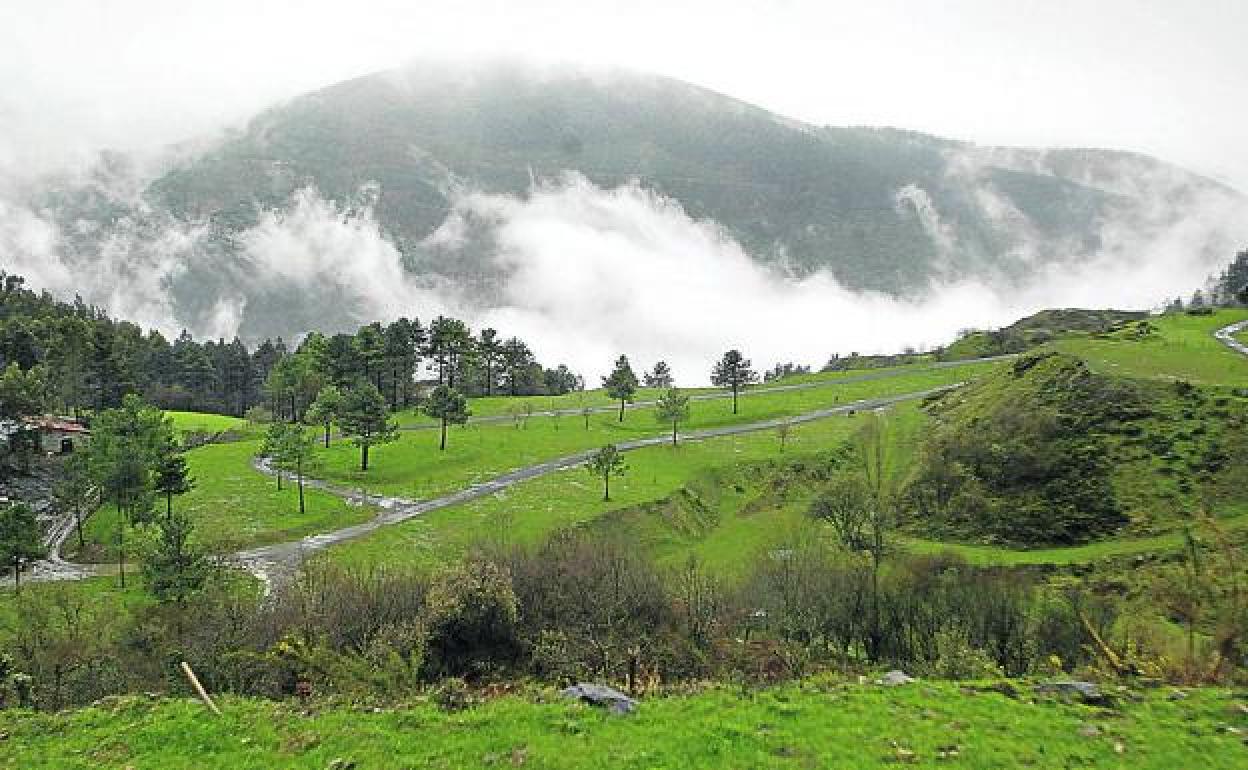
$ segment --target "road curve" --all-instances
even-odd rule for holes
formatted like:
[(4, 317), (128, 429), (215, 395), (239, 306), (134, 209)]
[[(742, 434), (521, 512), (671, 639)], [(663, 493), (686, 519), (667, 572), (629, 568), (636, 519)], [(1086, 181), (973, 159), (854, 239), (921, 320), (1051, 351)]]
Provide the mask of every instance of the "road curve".
[[(224, 555), (223, 561), (248, 571), (268, 585), (293, 573), (309, 554), (335, 544), (364, 536), (381, 528), (402, 522), (430, 511), (452, 506), (486, 496), (521, 482), (583, 464), (596, 448), (514, 470), (450, 494), (426, 500), (415, 500), (377, 495), (315, 479), (305, 479), (305, 486), (321, 490), (354, 504), (374, 506), (381, 511), (375, 517), (359, 524), (290, 541), (251, 548)], [(952, 384), (905, 394), (861, 400), (791, 416), (677, 434), (681, 441), (695, 441), (774, 429), (783, 424), (796, 425), (858, 410), (878, 409), (902, 402), (920, 399), (962, 386), (964, 381)], [(79, 580), (112, 573), (112, 565), (73, 563), (60, 558), (60, 548), (72, 530), (66, 527), (56, 533), (51, 558), (31, 564), (26, 579), (29, 583)], [(664, 444), (672, 440), (669, 433), (617, 443), (617, 448), (626, 451)], [(254, 461), (255, 469), (270, 475), (276, 473), (264, 459)], [(290, 474), (283, 472), (284, 477), (293, 478)]]
[(1234, 335), (1243, 330), (1248, 328), (1248, 320), (1244, 320), (1221, 328), (1215, 331), (1213, 336), (1230, 348), (1248, 357), (1248, 346), (1234, 338)]
[[(310, 554), (336, 544), (351, 540), (431, 511), (456, 505), (493, 494), (516, 484), (585, 463), (596, 448), (550, 460), (515, 470), (444, 496), (420, 501), (376, 495), (342, 487), (319, 480), (305, 480), (305, 484), (358, 504), (374, 505), (382, 512), (366, 522), (337, 530), (308, 536), (298, 540), (248, 549), (233, 554), (228, 560), (252, 573), (269, 585), (290, 575)], [(686, 442), (774, 429), (782, 425), (796, 425), (856, 411), (878, 409), (907, 401), (926, 398), (964, 385), (960, 382), (953, 384), (911, 393), (858, 401), (792, 416), (677, 434), (678, 438)], [(671, 442), (670, 433), (617, 443), (618, 450), (629, 451)], [(255, 463), (257, 470), (270, 474), (276, 473), (264, 460)]]
[[(341, 487), (319, 480), (310, 480), (305, 483), (351, 502), (376, 506), (383, 511), (371, 520), (350, 527), (305, 537), (299, 540), (249, 549), (232, 554), (231, 560), (268, 583), (289, 574), (310, 554), (327, 547), (366, 535), (381, 528), (402, 522), (430, 511), (452, 506), (483, 497), (524, 481), (583, 464), (595, 450), (587, 450), (516, 470), (445, 496), (419, 501), (375, 495)], [(785, 424), (795, 425), (860, 410), (876, 409), (911, 400), (920, 399), (965, 385), (960, 382), (949, 385), (912, 393), (859, 401), (793, 416), (678, 434), (681, 440), (694, 441), (773, 429)], [(1248, 320), (1217, 330), (1215, 337), (1239, 352), (1248, 355), (1248, 347), (1233, 339), (1233, 334), (1248, 326)], [(662, 444), (671, 440), (669, 435), (658, 435), (616, 444), (622, 452)], [(821, 386), (826, 383), (804, 383), (795, 385), (774, 387), (767, 390), (792, 390)], [(268, 474), (275, 473), (264, 461), (257, 461), (256, 468)], [(963, 362), (946, 362), (932, 368), (947, 368)], [(716, 394), (707, 394), (701, 398), (721, 397)]]
[[(442, 497), (420, 500), (386, 497), (332, 484), (320, 479), (305, 479), (306, 485), (356, 504), (371, 505), (382, 512), (365, 522), (287, 542), (260, 546), (225, 555), (225, 561), (248, 571), (268, 584), (293, 572), (309, 554), (440, 508), (446, 508), (491, 494), (515, 484), (584, 463), (594, 451), (586, 451), (517, 469)], [(861, 409), (875, 409), (930, 396), (966, 384), (959, 382), (926, 390), (858, 401), (791, 416), (679, 434), (680, 441), (692, 441), (774, 429), (782, 424), (800, 424)], [(30, 565), (26, 579), (30, 582), (56, 582), (60, 580), (81, 580), (111, 573), (111, 565), (73, 563), (61, 558), (61, 548), (72, 530), (66, 525), (49, 534), (50, 557)], [(928, 367), (900, 372), (876, 372), (838, 379), (834, 382), (806, 382), (754, 389), (751, 393), (798, 391), (899, 376), (903, 373), (960, 367), (968, 364), (999, 361), (1013, 355), (957, 361), (937, 362)], [(622, 453), (671, 441), (670, 434), (660, 435), (617, 444)], [(581, 414), (580, 409), (555, 409), (555, 411), (533, 412), (532, 417)], [(729, 393), (700, 393), (690, 398), (700, 401), (730, 397)], [(511, 421), (512, 416), (491, 416), (478, 419), (482, 423)], [(265, 461), (256, 461), (255, 468), (266, 474), (276, 473)], [(613, 412), (620, 407), (590, 407), (591, 412)], [(629, 408), (653, 406), (653, 402), (637, 402)], [(410, 426), (406, 429), (437, 427), (427, 426)]]

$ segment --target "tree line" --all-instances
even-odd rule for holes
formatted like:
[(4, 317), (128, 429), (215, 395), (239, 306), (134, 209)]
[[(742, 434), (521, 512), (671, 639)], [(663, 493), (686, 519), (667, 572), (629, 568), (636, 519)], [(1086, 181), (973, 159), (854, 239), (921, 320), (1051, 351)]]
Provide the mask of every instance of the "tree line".
[(120, 406), (125, 395), (132, 393), (161, 408), (243, 416), (250, 408), (261, 407), (287, 417), (299, 418), (322, 384), (342, 386), (363, 378), (374, 385), (392, 409), (410, 407), (416, 399), (416, 381), (426, 372), (436, 382), (470, 396), (561, 394), (584, 387), (582, 379), (565, 365), (545, 369), (525, 341), (488, 328), (475, 332), (461, 320), (440, 316), (424, 324), (418, 319), (400, 318), (388, 324), (373, 322), (350, 334), (310, 334), (293, 347), (281, 339), (266, 339), (252, 349), (239, 338), (199, 341), (185, 331), (172, 341), (156, 330), (147, 331), (128, 321), (115, 319), (78, 298), (69, 303), (29, 289), (21, 276), (0, 272), (0, 371), (11, 368), (25, 376), (18, 391), (34, 391), (41, 406), (65, 412), (97, 411)]

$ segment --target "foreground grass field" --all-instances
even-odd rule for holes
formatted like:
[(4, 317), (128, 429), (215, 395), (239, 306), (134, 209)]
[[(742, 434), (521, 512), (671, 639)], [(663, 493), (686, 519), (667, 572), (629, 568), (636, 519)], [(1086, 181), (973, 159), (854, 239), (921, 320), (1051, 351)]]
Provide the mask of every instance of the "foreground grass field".
[(470, 768), (481, 767), (594, 768), (872, 768), (910, 764), (972, 768), (1037, 767), (1157, 768), (1242, 768), (1248, 760), (1248, 746), (1237, 731), (1248, 727), (1241, 700), (1222, 689), (1191, 690), (1184, 699), (1169, 699), (1165, 690), (1139, 693), (1112, 710), (1032, 698), (1028, 683), (1018, 683), (1019, 698), (943, 682), (925, 682), (894, 688), (818, 679), (750, 693), (721, 687), (692, 695), (644, 698), (636, 714), (624, 718), (566, 700), (550, 690), (499, 698), (461, 712), (446, 713), (423, 699), (392, 709), (364, 709), (328, 703), (285, 703), (221, 697), (222, 717), (214, 717), (195, 701), (140, 697), (117, 698), (87, 709), (51, 714), (0, 710), (0, 768), (207, 768)]
[(1195, 384), (1235, 386), (1240, 387), (1248, 385), (1248, 358), (1231, 350), (1213, 337), (1213, 332), (1220, 328), (1248, 318), (1248, 309), (1222, 309), (1209, 316), (1192, 316), (1184, 314), (1169, 314), (1148, 319), (1157, 331), (1141, 340), (1110, 336), (1074, 336), (1051, 344), (1054, 348), (1084, 358), (1097, 369), (1106, 373), (1137, 377), (1175, 379), (1184, 379)]
[[(311, 489), (306, 490), (306, 513), (299, 514), (297, 492), (292, 484), (285, 484), (279, 493), (274, 480), (254, 470), (250, 464), (260, 445), (255, 440), (209, 445), (189, 451), (186, 456), (196, 486), (191, 492), (175, 499), (174, 506), (192, 516), (200, 542), (213, 552), (227, 551), (249, 546), (289, 540), (313, 533), (347, 526), (368, 519), (375, 511), (361, 506), (353, 506), (330, 494)], [(87, 559), (108, 561), (114, 558), (117, 524), (116, 509), (105, 505), (89, 519), (84, 529), (88, 542)], [(66, 547), (74, 547), (77, 541), (71, 538)], [(162, 499), (157, 509), (164, 511)]]

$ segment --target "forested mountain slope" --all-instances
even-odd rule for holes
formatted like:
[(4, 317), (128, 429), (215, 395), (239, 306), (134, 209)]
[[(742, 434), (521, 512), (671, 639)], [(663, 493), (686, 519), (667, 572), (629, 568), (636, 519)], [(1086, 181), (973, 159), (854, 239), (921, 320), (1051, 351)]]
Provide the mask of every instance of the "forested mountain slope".
[[(694, 220), (711, 223), (758, 261), (801, 276), (823, 269), (848, 288), (915, 297), (934, 285), (972, 279), (1007, 291), (1095, 260), (1132, 264), (1149, 259), (1143, 244), (1170, 243), (1175, 252), (1223, 256), (1239, 245), (1226, 233), (1244, 198), (1228, 187), (1144, 156), (1106, 150), (990, 148), (902, 130), (808, 125), (690, 84), (657, 76), (546, 71), (500, 63), (470, 66), (421, 63), (331, 86), (270, 108), (219, 142), (180, 148), (154, 175), (138, 171), (124, 158), (109, 155), (88, 177), (31, 190), (24, 203), (43, 220), (45, 230), (4, 241), (25, 273), (22, 250), (51, 252), (88, 287), (120, 277), (168, 300), (158, 309), (199, 333), (255, 337), (352, 327), (366, 316), (366, 304), (402, 303), (394, 288), (404, 279), (479, 308), (497, 304), (514, 266), (497, 239), (509, 213), (472, 195), (527, 197), (536, 186), (568, 184), (569, 171), (592, 191), (636, 182), (656, 195), (657, 205), (678, 205)], [(581, 220), (600, 214), (587, 206)]]

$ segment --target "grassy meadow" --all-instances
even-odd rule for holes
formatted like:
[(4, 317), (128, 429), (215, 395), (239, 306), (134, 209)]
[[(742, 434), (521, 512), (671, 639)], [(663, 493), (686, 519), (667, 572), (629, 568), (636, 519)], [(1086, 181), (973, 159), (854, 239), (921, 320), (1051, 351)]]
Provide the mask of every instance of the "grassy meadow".
[(1223, 309), (1207, 316), (1194, 316), (1181, 313), (1169, 314), (1147, 319), (1157, 331), (1141, 339), (1134, 339), (1127, 335), (1072, 336), (1052, 343), (1053, 348), (1085, 359), (1098, 371), (1130, 377), (1173, 379), (1182, 379), (1198, 385), (1248, 386), (1248, 358), (1230, 349), (1213, 337), (1213, 332), (1225, 326), (1248, 318), (1248, 309)]
[[(251, 463), (260, 446), (256, 440), (207, 445), (187, 452), (186, 456), (195, 485), (191, 492), (175, 498), (174, 506), (190, 515), (195, 524), (197, 537), (202, 545), (214, 552), (229, 551), (249, 546), (291, 540), (309, 534), (347, 526), (368, 519), (375, 512), (367, 507), (351, 505), (328, 493), (309, 488), (305, 490), (307, 512), (299, 514), (297, 491), (293, 483), (284, 482), (282, 490), (277, 490), (275, 480), (255, 470)], [(115, 558), (117, 514), (113, 507), (105, 505), (88, 519), (83, 529), (89, 546), (82, 555), (87, 560), (110, 561)], [(71, 538), (66, 544), (73, 556), (76, 540)], [(164, 499), (157, 501), (157, 512), (165, 510)]]
[[(397, 441), (370, 450), (370, 469), (365, 472), (359, 471), (359, 450), (348, 442), (338, 441), (324, 454), (324, 467), (319, 475), (335, 482), (383, 494), (419, 499), (435, 496), (532, 464), (597, 447), (670, 432), (670, 426), (657, 423), (651, 406), (629, 411), (622, 423), (611, 413), (591, 414), (587, 424), (581, 416), (534, 416), (518, 423), (474, 424), (450, 428), (447, 450), (438, 450), (438, 437), (434, 431), (405, 431)], [(961, 368), (939, 369), (923, 368), (875, 380), (847, 382), (836, 387), (752, 393), (741, 398), (739, 414), (733, 415), (729, 400), (691, 402), (691, 419), (679, 427), (684, 432), (767, 420), (836, 406), (849, 405), (858, 400), (922, 391), (967, 380), (992, 369), (997, 363), (983, 363)]]
[(206, 767), (253, 768), (476, 768), (481, 767), (600, 768), (607, 759), (617, 768), (881, 768), (909, 764), (971, 768), (1034, 767), (1175, 768), (1242, 769), (1248, 750), (1239, 731), (1248, 726), (1241, 700), (1224, 688), (1195, 689), (1174, 700), (1166, 689), (1134, 693), (1114, 711), (1034, 697), (1027, 682), (1014, 683), (1015, 698), (991, 690), (1009, 686), (924, 682), (893, 688), (829, 678), (817, 678), (768, 689), (711, 688), (685, 695), (644, 698), (634, 716), (620, 717), (563, 699), (551, 689), (494, 698), (465, 711), (445, 712), (422, 697), (397, 707), (373, 709), (332, 702), (277, 702), (231, 697), (219, 698), (223, 715), (215, 718), (193, 699), (137, 696), (110, 699), (93, 707), (61, 713), (0, 712), (0, 767), (28, 770), (112, 767), (194, 769)]

